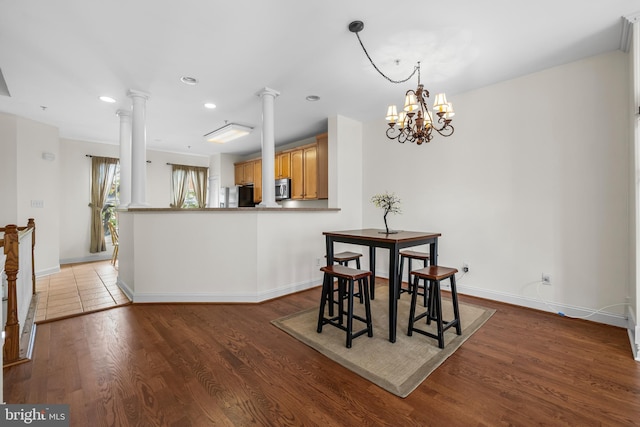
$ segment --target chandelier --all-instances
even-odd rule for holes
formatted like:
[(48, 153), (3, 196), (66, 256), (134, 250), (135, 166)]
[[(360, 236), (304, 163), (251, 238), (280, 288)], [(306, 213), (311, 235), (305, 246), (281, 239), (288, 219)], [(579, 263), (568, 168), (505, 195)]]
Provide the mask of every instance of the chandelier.
[[(413, 72), (406, 79), (397, 81), (390, 78), (380, 71), (369, 55), (358, 34), (364, 27), (363, 21), (354, 21), (349, 24), (349, 30), (355, 33), (365, 54), (376, 71), (389, 81), (393, 83), (403, 83), (409, 80), (417, 73), (418, 77), (418, 86), (416, 90), (408, 90), (405, 94), (405, 102), (403, 110), (398, 114), (396, 105), (389, 105), (385, 118), (388, 122), (389, 127), (386, 132), (388, 139), (397, 139), (399, 143), (411, 142), (420, 145), (424, 142), (428, 143), (433, 139), (433, 130), (442, 136), (447, 137), (453, 135), (454, 129), (451, 123), (455, 113), (451, 102), (447, 102), (446, 95), (442, 93), (436, 95), (432, 111), (428, 108), (427, 103), (429, 92), (420, 81), (420, 61), (414, 68)], [(434, 122), (434, 112), (436, 117)]]

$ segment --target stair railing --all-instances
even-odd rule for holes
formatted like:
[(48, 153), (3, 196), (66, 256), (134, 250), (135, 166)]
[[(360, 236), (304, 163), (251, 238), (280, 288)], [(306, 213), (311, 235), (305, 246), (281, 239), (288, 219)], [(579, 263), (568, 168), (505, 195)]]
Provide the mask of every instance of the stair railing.
[[(4, 327), (5, 337), (3, 352), (3, 360), (4, 366), (18, 361), (20, 357), (20, 335), (21, 331), (20, 320), (24, 324), (31, 300), (36, 291), (34, 254), (35, 244), (35, 225), (34, 218), (29, 218), (27, 226), (21, 227), (11, 224), (0, 229), (0, 233), (4, 231), (4, 237), (0, 241), (0, 247), (4, 248), (5, 261), (4, 270), (7, 281), (7, 304), (6, 323)], [(30, 277), (18, 277), (18, 271), (31, 272)], [(26, 237), (31, 234), (31, 244), (26, 247)], [(27, 256), (30, 249), (31, 257)]]

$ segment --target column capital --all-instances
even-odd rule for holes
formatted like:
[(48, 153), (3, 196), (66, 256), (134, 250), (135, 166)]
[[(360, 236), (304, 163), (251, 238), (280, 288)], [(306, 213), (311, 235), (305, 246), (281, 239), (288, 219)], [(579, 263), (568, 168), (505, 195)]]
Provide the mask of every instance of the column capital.
[(128, 117), (132, 115), (131, 110), (125, 109), (119, 109), (116, 111), (116, 115), (119, 117)]
[(256, 95), (260, 97), (267, 95), (273, 96), (274, 98), (280, 95), (280, 92), (277, 91), (273, 89), (266, 87), (257, 92)]
[(145, 98), (143, 99), (148, 100), (150, 96), (148, 93), (142, 91), (130, 89), (127, 92), (127, 96), (131, 98), (137, 98), (135, 97), (141, 98)]

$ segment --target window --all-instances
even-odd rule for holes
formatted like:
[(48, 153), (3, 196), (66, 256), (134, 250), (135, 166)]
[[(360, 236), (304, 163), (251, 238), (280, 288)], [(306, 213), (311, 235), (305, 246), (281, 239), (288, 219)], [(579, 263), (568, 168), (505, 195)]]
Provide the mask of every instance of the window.
[(208, 168), (172, 164), (171, 192), (171, 201), (170, 206), (174, 208), (197, 208), (206, 206), (206, 195)]

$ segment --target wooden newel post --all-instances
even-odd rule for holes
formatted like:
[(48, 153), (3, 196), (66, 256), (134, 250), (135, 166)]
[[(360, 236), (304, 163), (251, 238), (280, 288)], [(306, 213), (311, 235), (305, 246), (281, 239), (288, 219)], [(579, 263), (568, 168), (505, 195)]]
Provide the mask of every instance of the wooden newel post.
[(32, 239), (31, 254), (32, 260), (31, 264), (32, 268), (32, 294), (35, 295), (36, 293), (36, 286), (35, 263), (35, 256), (34, 254), (36, 242), (36, 231), (35, 222), (34, 218), (29, 218), (28, 221), (27, 228), (33, 228), (32, 235)]
[(3, 351), (4, 363), (11, 363), (18, 360), (19, 356), (19, 325), (17, 307), (17, 300), (16, 283), (19, 264), (19, 249), (18, 232), (16, 224), (6, 225), (4, 239), (4, 254), (6, 255), (5, 266), (5, 272), (7, 276), (8, 286), (7, 317), (7, 322), (5, 326), (5, 341)]

